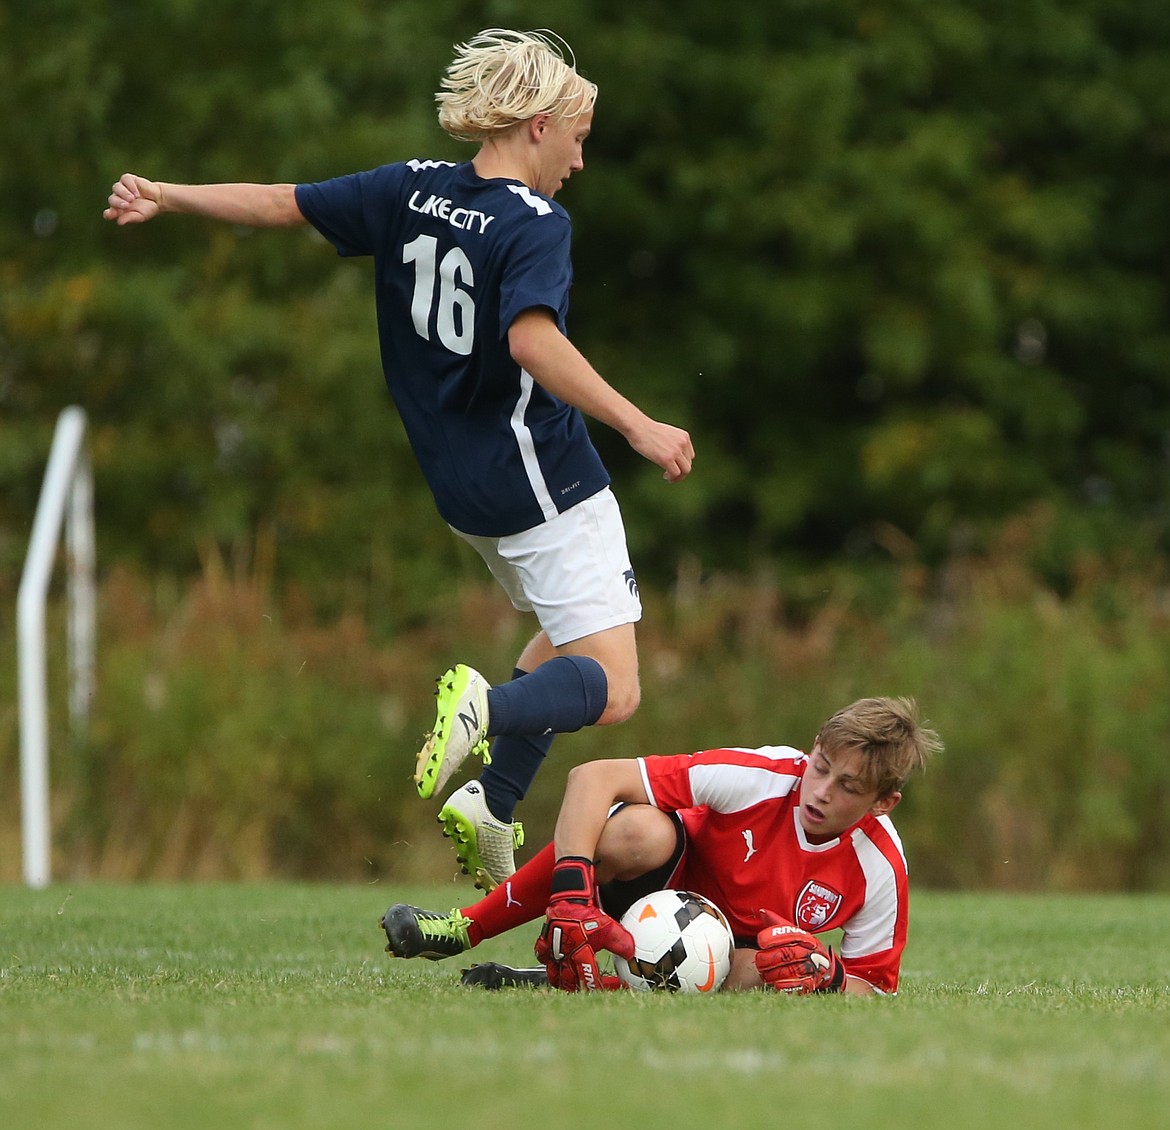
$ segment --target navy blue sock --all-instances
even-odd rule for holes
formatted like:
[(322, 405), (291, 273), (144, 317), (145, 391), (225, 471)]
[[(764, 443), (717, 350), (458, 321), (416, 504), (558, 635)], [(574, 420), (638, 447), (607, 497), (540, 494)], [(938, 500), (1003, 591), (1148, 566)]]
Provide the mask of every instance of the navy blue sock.
[[(603, 669), (593, 660), (582, 657), (556, 657), (530, 673), (515, 668), (512, 683), (488, 691), (490, 732), (498, 735), (492, 744), (491, 761), (479, 775), (488, 809), (497, 820), (511, 822), (516, 804), (526, 795), (550, 748), (556, 733), (580, 728), (596, 721), (605, 707), (607, 682)], [(516, 732), (512, 727), (524, 724), (535, 715), (544, 696), (565, 684), (571, 690), (575, 679), (579, 698), (572, 712), (563, 705), (546, 715), (549, 724), (540, 733)], [(531, 680), (553, 666), (552, 679), (547, 674), (538, 680), (534, 691)], [(501, 725), (498, 710), (505, 712), (506, 726)]]
[[(555, 736), (551, 730), (537, 736), (505, 734), (495, 739), (492, 746), (492, 761), (480, 772), (480, 781), (488, 809), (497, 820), (512, 822), (516, 804), (524, 797), (547, 755)], [(528, 673), (518, 668), (513, 671), (513, 680), (525, 677)]]
[(596, 660), (582, 656), (557, 656), (542, 664), (534, 671), (488, 691), (489, 735), (540, 735), (548, 731), (555, 733), (573, 732), (596, 722), (605, 709), (608, 693), (608, 682), (604, 670)]

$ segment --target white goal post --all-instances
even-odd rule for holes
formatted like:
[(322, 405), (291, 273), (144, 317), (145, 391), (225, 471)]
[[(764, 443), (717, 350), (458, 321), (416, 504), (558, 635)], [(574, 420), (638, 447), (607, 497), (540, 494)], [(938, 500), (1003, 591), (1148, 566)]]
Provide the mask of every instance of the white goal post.
[(71, 727), (75, 736), (84, 735), (94, 686), (95, 652), (95, 568), (92, 473), (85, 445), (86, 415), (80, 407), (68, 407), (58, 419), (17, 597), (17, 625), (19, 674), (23, 873), (26, 886), (44, 889), (51, 880), (51, 828), (49, 790), (46, 613), (49, 584), (63, 525), (66, 544)]

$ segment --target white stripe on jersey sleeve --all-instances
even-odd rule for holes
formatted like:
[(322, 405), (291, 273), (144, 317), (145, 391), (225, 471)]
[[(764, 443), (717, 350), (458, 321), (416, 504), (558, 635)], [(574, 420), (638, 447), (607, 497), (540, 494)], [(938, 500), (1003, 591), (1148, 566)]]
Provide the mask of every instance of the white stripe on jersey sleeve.
[(520, 375), (521, 393), (510, 419), (510, 426), (516, 437), (526, 475), (546, 522), (558, 516), (558, 511), (549, 491), (538, 462), (531, 432), (524, 420), (527, 408), (531, 398), (534, 381), (531, 375), (522, 369)]
[[(763, 801), (787, 796), (800, 779), (798, 775), (748, 764), (738, 764), (732, 762), (697, 764), (688, 771), (695, 805), (705, 805), (717, 811), (727, 813), (742, 811)], [(803, 756), (800, 751), (790, 747), (763, 747), (755, 750), (727, 750), (730, 755), (740, 752), (757, 757), (762, 756), (774, 761), (797, 759)]]
[[(880, 952), (893, 947), (898, 912), (896, 875), (890, 862), (876, 844), (858, 827), (851, 835), (852, 844), (866, 881), (866, 896), (862, 908), (847, 924), (841, 940), (840, 950), (842, 957), (851, 958)], [(886, 817), (879, 817), (880, 821), (900, 854), (905, 859), (901, 843), (892, 823)]]

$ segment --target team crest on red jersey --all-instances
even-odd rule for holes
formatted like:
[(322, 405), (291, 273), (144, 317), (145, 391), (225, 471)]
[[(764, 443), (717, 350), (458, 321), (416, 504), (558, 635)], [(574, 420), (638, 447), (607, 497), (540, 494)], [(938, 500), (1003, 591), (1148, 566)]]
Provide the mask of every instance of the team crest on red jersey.
[(798, 897), (796, 909), (796, 923), (800, 928), (810, 932), (822, 930), (833, 917), (839, 908), (843, 900), (842, 894), (822, 882), (810, 881), (805, 886)]

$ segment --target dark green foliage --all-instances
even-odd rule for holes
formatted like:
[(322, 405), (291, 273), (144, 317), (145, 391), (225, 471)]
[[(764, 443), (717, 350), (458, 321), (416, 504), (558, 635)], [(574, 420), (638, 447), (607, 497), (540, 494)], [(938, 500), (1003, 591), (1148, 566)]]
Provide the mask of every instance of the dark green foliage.
[[(11, 609), (56, 415), (71, 403), (89, 412), (104, 601), (127, 595), (116, 566), (130, 566), (163, 640), (103, 636), (103, 711), (92, 739), (93, 768), (66, 776), (74, 857), (100, 870), (199, 872), (311, 874), (398, 865), (389, 847), (412, 817), (384, 807), (369, 773), (399, 789), (424, 718), (430, 668), (458, 655), (506, 672), (524, 633), (490, 597), (437, 607), (436, 585), (481, 583), (482, 570), (439, 521), (381, 382), (367, 264), (341, 261), (309, 230), (262, 233), (178, 217), (119, 231), (99, 218), (111, 182), (126, 169), (168, 181), (308, 180), (415, 156), (470, 157), (437, 129), (431, 99), (452, 44), (484, 26), (557, 27), (602, 90), (584, 172), (561, 195), (577, 224), (571, 334), (602, 372), (648, 411), (692, 429), (699, 455), (691, 478), (674, 488), (602, 426), (592, 430), (615, 476), (649, 610), (644, 706), (630, 725), (565, 740), (573, 758), (726, 741), (794, 740), (849, 696), (917, 693), (941, 726), (952, 752), (902, 809), (932, 883), (1166, 885), (1165, 553), (1170, 546), (1170, 7), (1150, 0), (794, 0), (732, 5), (594, 0), (425, 3), (420, 0), (163, 0), (143, 6), (79, 0), (0, 1), (0, 600)], [(231, 642), (174, 628), (197, 600), (224, 560), (264, 597)], [(122, 859), (115, 819), (134, 815), (132, 782), (150, 778), (164, 822), (176, 809), (198, 832), (139, 822), (142, 860)], [(15, 716), (0, 710), (7, 795), (15, 796)], [(547, 827), (563, 777), (555, 774), (531, 803)], [(331, 625), (305, 680), (296, 664), (320, 623)], [(238, 747), (266, 806), (232, 777)], [(356, 623), (371, 637), (337, 652)]]
[[(815, 4), (789, 0), (765, 6), (566, 4), (556, 22), (602, 90), (585, 173), (564, 191), (579, 231), (573, 334), (606, 375), (651, 410), (694, 429), (700, 462), (686, 486), (670, 490), (614, 436), (594, 428), (621, 486), (636, 553), (647, 577), (669, 575), (683, 550), (716, 567), (774, 555), (882, 557), (890, 526), (934, 562), (1039, 499), (1073, 515), (1086, 506), (1165, 540), (1170, 322), (1167, 316), (1170, 18), (1159, 5), (1120, 0)], [(415, 155), (471, 155), (438, 132), (430, 99), (453, 42), (487, 23), (540, 26), (548, 14), (533, 3), (456, 5), (168, 0), (148, 8), (60, 1), (0, 7), (0, 137), (6, 157), (0, 172), (0, 482), (0, 567), (12, 568), (33, 501), (52, 418), (67, 402), (83, 403), (94, 419), (103, 554), (189, 571), (201, 541), (232, 544), (267, 526), (277, 533), (279, 574), (303, 582), (323, 608), (339, 605), (348, 575), (368, 577), (372, 555), (432, 562), (442, 532), (380, 384), (365, 266), (342, 263), (311, 233), (251, 233), (170, 216), (142, 230), (116, 231), (97, 218), (110, 182), (127, 167), (170, 180), (306, 180)], [(1080, 531), (1100, 548), (1109, 544), (1110, 521)]]

